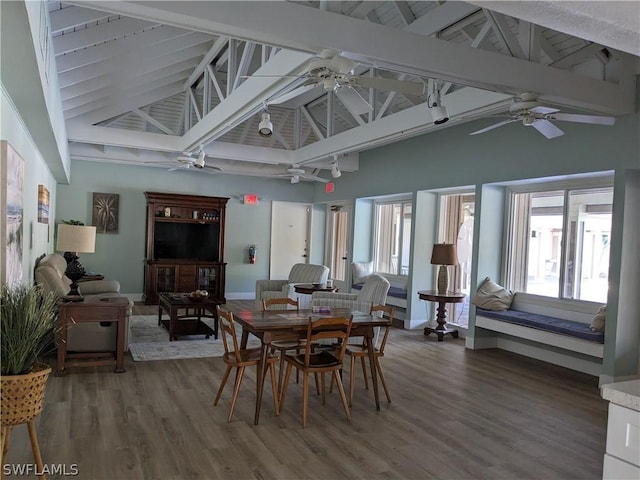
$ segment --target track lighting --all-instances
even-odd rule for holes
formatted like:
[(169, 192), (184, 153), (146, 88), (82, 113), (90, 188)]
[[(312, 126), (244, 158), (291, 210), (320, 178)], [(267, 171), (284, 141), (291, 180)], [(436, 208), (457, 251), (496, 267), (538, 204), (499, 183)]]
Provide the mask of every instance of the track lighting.
[(338, 166), (337, 157), (337, 155), (334, 155), (334, 159), (331, 163), (331, 174), (333, 178), (338, 178), (341, 176), (341, 172)]
[(297, 174), (293, 174), (295, 175), (291, 176), (291, 182), (292, 184), (296, 184), (299, 183), (300, 179), (300, 176)]
[(446, 107), (442, 106), (439, 91), (436, 87), (433, 92), (429, 94), (427, 102), (434, 124), (438, 125), (446, 123), (449, 119), (449, 116)]
[(270, 113), (266, 110), (261, 114), (262, 119), (258, 126), (258, 132), (260, 136), (265, 137), (270, 137), (273, 132), (273, 126), (270, 117)]

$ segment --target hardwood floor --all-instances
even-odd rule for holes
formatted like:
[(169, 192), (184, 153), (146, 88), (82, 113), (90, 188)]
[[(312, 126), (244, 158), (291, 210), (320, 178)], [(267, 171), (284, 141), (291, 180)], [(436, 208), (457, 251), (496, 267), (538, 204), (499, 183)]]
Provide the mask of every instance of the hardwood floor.
[[(383, 364), (393, 400), (389, 405), (381, 391), (381, 411), (376, 411), (371, 392), (364, 389), (359, 371), (350, 424), (346, 419), (336, 390), (328, 396), (324, 408), (311, 388), (308, 427), (301, 429), (302, 385), (290, 384), (282, 415), (275, 416), (269, 385), (265, 389), (260, 425), (254, 427), (255, 373), (251, 370), (244, 379), (232, 423), (225, 422), (232, 390), (226, 389), (218, 407), (213, 407), (213, 399), (224, 369), (222, 358), (135, 362), (127, 354), (126, 373), (114, 374), (109, 366), (70, 370), (66, 377), (50, 377), (47, 387), (45, 408), (36, 424), (44, 464), (78, 466), (77, 478), (95, 480), (146, 479), (464, 479), (601, 479), (606, 436), (607, 402), (600, 398), (596, 378), (499, 350), (467, 351), (462, 339), (425, 337), (421, 330), (392, 330)], [(33, 462), (25, 425), (13, 428), (7, 459), (10, 465)], [(157, 313), (156, 307), (136, 307), (136, 313)], [(252, 303), (230, 301), (231, 308)]]

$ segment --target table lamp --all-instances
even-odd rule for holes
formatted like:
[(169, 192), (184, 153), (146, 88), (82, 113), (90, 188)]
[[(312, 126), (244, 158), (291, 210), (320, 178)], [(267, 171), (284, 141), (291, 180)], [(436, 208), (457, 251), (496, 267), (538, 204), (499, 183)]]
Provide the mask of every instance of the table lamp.
[(441, 244), (434, 244), (430, 263), (433, 265), (440, 265), (437, 283), (437, 290), (439, 294), (445, 294), (448, 289), (448, 274), (447, 265), (458, 265), (457, 253), (455, 244), (449, 244), (443, 243)]
[(65, 257), (68, 262), (65, 274), (72, 282), (70, 288), (67, 298), (81, 301), (82, 297), (79, 291), (77, 282), (85, 274), (85, 270), (78, 260), (78, 253), (91, 253), (95, 252), (96, 226), (91, 226), (64, 224), (59, 224), (57, 232), (57, 250), (61, 251), (65, 251)]

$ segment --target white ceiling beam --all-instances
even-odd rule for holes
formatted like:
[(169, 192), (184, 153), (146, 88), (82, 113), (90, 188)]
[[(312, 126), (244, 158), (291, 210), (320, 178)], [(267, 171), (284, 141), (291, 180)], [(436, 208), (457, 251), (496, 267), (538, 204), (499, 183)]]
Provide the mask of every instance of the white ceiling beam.
[(234, 80), (234, 89), (244, 80), (243, 76), (246, 76), (252, 60), (256, 45), (255, 43), (250, 42), (246, 42), (243, 51)]
[(305, 106), (300, 106), (300, 110), (312, 129), (319, 141), (325, 138), (324, 134), (322, 132), (317, 124)]
[(106, 18), (110, 15), (104, 12), (76, 6), (68, 7), (53, 11), (49, 14), (51, 29), (51, 33), (54, 35), (64, 30), (81, 26), (88, 23), (97, 22)]
[(523, 1), (500, 1), (470, 0), (469, 3), (562, 32), (638, 56), (640, 52), (640, 2), (636, 1), (559, 1), (555, 0)]
[(348, 57), (363, 63), (429, 78), (438, 78), (458, 84), (486, 89), (498, 89), (513, 94), (529, 91), (540, 92), (539, 99), (560, 105), (579, 109), (620, 115), (633, 111), (633, 89), (530, 62), (386, 27), (285, 2), (252, 2), (250, 6), (252, 15), (247, 15), (248, 2), (178, 2), (107, 2), (99, 0), (90, 3), (106, 11), (137, 16), (149, 20), (206, 31), (315, 53), (324, 48), (335, 48)]
[[(330, 137), (324, 141), (305, 146), (295, 151), (295, 163), (306, 163), (325, 158), (335, 153), (355, 152), (412, 137), (441, 127), (434, 125), (428, 109), (421, 104), (388, 116), (377, 121)], [(442, 101), (446, 103), (450, 118), (446, 125), (461, 123), (475, 118), (479, 116), (504, 111), (511, 102), (511, 97), (507, 95), (470, 88), (464, 88), (456, 91), (446, 96)]]
[(355, 5), (352, 9), (347, 11), (346, 14), (354, 18), (363, 19), (372, 11), (382, 6), (386, 2), (382, 1), (376, 1), (368, 0), (366, 1), (362, 1)]
[(188, 90), (187, 88), (187, 93), (191, 102), (191, 104), (196, 114), (198, 121), (202, 120), (202, 115), (199, 108), (197, 100), (195, 97), (193, 88), (189, 88)]
[(541, 44), (540, 46), (541, 29), (537, 26), (527, 21), (521, 20), (519, 23), (519, 31), (518, 40), (527, 60), (537, 63), (540, 63), (540, 58)]
[(477, 35), (473, 39), (471, 43), (471, 48), (482, 48), (483, 45), (488, 38), (491, 31), (492, 31), (492, 24), (488, 21), (483, 24), (483, 25)]
[(568, 68), (574, 65), (582, 62), (593, 57), (604, 48), (603, 46), (595, 43), (590, 43), (576, 51), (557, 60), (549, 65), (558, 68)]
[(215, 41), (211, 48), (205, 55), (198, 65), (194, 70), (185, 83), (185, 89), (188, 88), (196, 82), (198, 78), (202, 75), (205, 69), (212, 63), (215, 58), (228, 44), (228, 37), (220, 36)]
[(276, 141), (282, 145), (286, 150), (293, 150), (292, 146), (288, 143), (281, 133), (290, 116), (290, 111), (287, 111), (279, 120), (275, 126), (269, 143), (269, 147), (273, 147)]
[[(240, 85), (196, 125), (184, 135), (185, 143), (184, 149), (188, 150), (199, 144), (208, 142), (219, 137), (241, 123), (262, 108), (264, 102), (273, 97), (293, 79), (288, 78), (272, 77), (251, 77)], [(254, 73), (258, 75), (295, 75), (303, 73), (304, 69), (312, 55), (302, 53), (283, 50)]]
[(126, 72), (149, 69), (155, 66), (154, 70), (169, 66), (175, 63), (193, 59), (199, 60), (207, 50), (207, 45), (198, 45), (176, 50), (170, 49), (164, 50), (159, 48), (144, 52), (139, 55), (129, 55), (123, 58), (110, 59), (102, 62), (89, 65), (63, 73), (58, 76), (58, 84), (61, 89), (100, 77), (112, 78)]
[(135, 109), (131, 111), (161, 131), (168, 135), (176, 135), (176, 133), (157, 120), (152, 117), (146, 112), (139, 109)]
[(161, 26), (151, 30), (145, 31), (129, 37), (119, 39), (117, 42), (109, 42), (73, 52), (60, 56), (56, 56), (56, 64), (59, 74), (63, 73), (69, 70), (100, 62), (119, 55), (134, 54), (138, 52), (146, 50), (151, 45), (163, 46), (164, 43), (183, 36), (192, 35), (195, 33), (180, 28), (165, 26)]
[(209, 78), (215, 89), (217, 93), (219, 101), (223, 101), (226, 96), (223, 91), (219, 81), (214, 70), (210, 64), (206, 66)]
[(415, 21), (416, 19), (408, 3), (404, 0), (397, 0), (393, 2), (393, 3), (400, 16), (404, 20), (405, 25), (409, 25)]
[(180, 137), (158, 133), (134, 131), (107, 127), (89, 125), (79, 121), (72, 120), (67, 123), (67, 133), (69, 141), (87, 144), (97, 144), (120, 147), (125, 147), (131, 149), (154, 150), (168, 152), (180, 152)]
[(406, 31), (416, 33), (426, 36), (432, 35), (459, 22), (470, 15), (479, 10), (479, 7), (460, 1), (448, 1), (443, 4), (433, 9), (427, 14), (422, 16), (403, 29)]
[(485, 9), (483, 10), (488, 22), (492, 25), (494, 32), (498, 38), (500, 38), (502, 42), (511, 56), (521, 59), (527, 59), (516, 37), (512, 31), (505, 16)]
[(58, 36), (53, 38), (54, 50), (57, 56), (80, 49), (89, 47), (106, 42), (133, 32), (148, 29), (158, 24), (154, 22), (150, 22), (133, 18), (125, 18), (100, 24), (89, 29), (83, 29), (70, 33)]

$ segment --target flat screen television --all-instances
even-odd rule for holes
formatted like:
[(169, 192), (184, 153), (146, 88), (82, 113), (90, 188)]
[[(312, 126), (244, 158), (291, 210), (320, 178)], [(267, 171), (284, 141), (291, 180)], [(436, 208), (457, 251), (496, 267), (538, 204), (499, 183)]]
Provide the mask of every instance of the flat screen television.
[(154, 237), (154, 260), (189, 260), (211, 262), (219, 262), (219, 224), (207, 223), (156, 222)]

